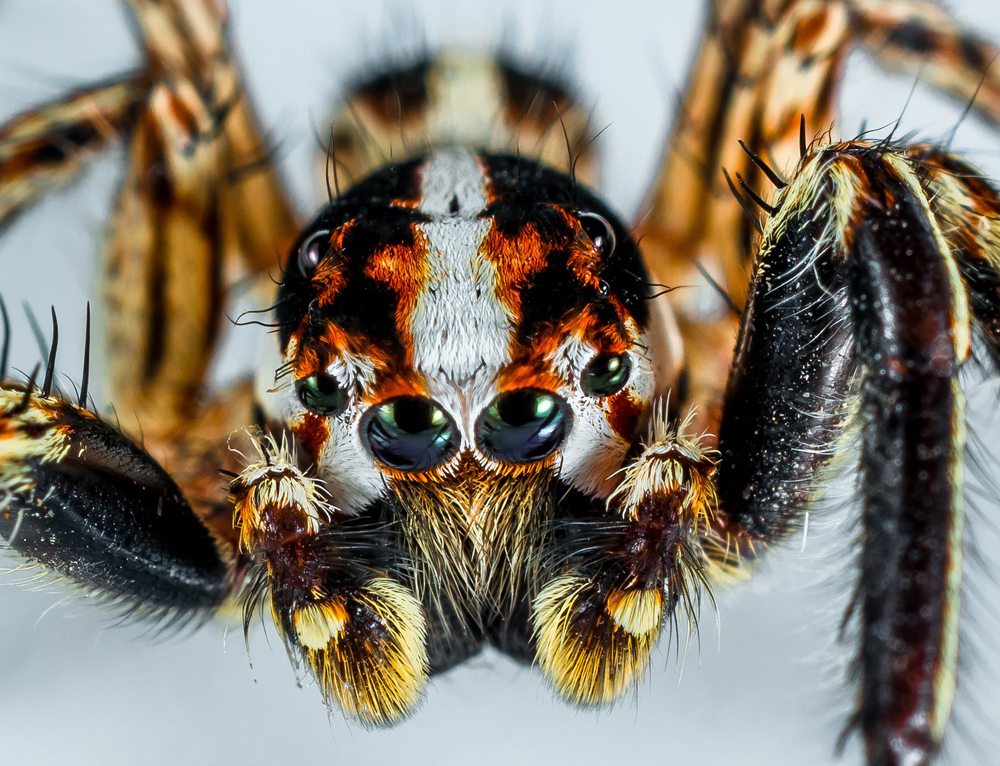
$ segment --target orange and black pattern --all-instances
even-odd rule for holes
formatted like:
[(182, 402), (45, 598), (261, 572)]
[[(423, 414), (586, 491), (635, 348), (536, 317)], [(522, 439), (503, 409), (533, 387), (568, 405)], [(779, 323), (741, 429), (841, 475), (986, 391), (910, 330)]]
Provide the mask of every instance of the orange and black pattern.
[[(314, 676), (326, 702), (367, 726), (391, 725), (414, 712), (431, 677), (491, 646), (537, 667), (560, 695), (580, 706), (612, 704), (641, 680), (658, 639), (689, 640), (714, 586), (744, 577), (764, 554), (802, 526), (846, 453), (856, 446), (862, 549), (852, 616), (858, 623), (857, 704), (850, 726), (863, 736), (868, 766), (928, 766), (942, 747), (956, 693), (962, 584), (966, 434), (961, 369), (973, 359), (1000, 373), (1000, 192), (970, 164), (941, 146), (836, 138), (830, 128), (843, 61), (857, 44), (891, 67), (923, 72), (937, 86), (999, 122), (996, 49), (923, 0), (715, 0), (654, 195), (646, 238), (635, 236), (587, 185), (594, 176), (590, 123), (565, 81), (507, 60), (445, 51), (358, 81), (331, 126), (323, 167), (329, 201), (300, 227), (247, 96), (219, 0), (131, 0), (148, 63), (142, 71), (70, 95), (0, 126), (0, 228), (46, 193), (65, 184), (114, 139), (126, 142), (129, 167), (115, 207), (103, 275), (111, 389), (133, 434), (94, 413), (88, 394), (89, 361), (74, 401), (56, 387), (57, 324), (45, 363), (22, 383), (7, 379), (10, 336), (5, 304), (0, 358), (0, 536), (25, 559), (137, 615), (189, 622), (242, 605), (246, 627), (261, 610), (271, 615), (293, 661)], [(215, 392), (207, 381), (226, 307), (238, 282), (249, 286), (272, 330), (257, 379)], [(481, 95), (481, 114), (454, 108), (472, 90)]]

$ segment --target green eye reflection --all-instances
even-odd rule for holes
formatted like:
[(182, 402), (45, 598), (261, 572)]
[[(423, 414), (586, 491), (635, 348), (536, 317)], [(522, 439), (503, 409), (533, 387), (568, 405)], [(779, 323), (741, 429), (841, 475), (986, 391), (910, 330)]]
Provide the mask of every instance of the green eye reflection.
[(324, 415), (333, 416), (342, 413), (346, 406), (348, 397), (346, 392), (332, 376), (321, 374), (303, 378), (297, 382), (296, 389), (300, 402), (311, 411)]
[(483, 412), (477, 423), (477, 439), (482, 450), (498, 460), (510, 463), (527, 463), (542, 459), (553, 453), (564, 442), (569, 426), (569, 408), (564, 401), (549, 392), (532, 389), (519, 389), (500, 394)]
[(435, 402), (424, 397), (403, 396), (373, 406), (362, 419), (361, 434), (373, 456), (384, 464), (396, 470), (414, 472), (427, 470), (449, 458), (458, 449), (459, 439), (458, 431), (448, 414)]
[(584, 390), (592, 396), (603, 397), (609, 396), (621, 390), (628, 381), (632, 367), (630, 358), (627, 354), (599, 355), (591, 361), (583, 372), (581, 384)]

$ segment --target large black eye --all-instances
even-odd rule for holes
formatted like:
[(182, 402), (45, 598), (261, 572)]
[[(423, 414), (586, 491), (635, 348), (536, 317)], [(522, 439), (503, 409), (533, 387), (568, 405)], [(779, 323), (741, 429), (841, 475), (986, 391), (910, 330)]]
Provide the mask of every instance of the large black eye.
[(605, 258), (609, 257), (614, 251), (616, 247), (616, 237), (613, 227), (607, 219), (597, 213), (585, 212), (579, 214), (579, 219), (582, 229), (593, 242), (600, 255)]
[(296, 384), (296, 390), (300, 401), (307, 408), (320, 414), (333, 416), (341, 413), (346, 406), (348, 397), (346, 392), (332, 376), (319, 374), (300, 379)]
[(484, 452), (501, 461), (515, 463), (526, 463), (542, 459), (554, 452), (563, 443), (568, 427), (568, 405), (560, 398), (547, 392), (530, 389), (521, 389), (501, 394), (488, 406), (479, 419), (476, 429), (478, 443)]
[(331, 232), (327, 230), (320, 230), (310, 235), (302, 244), (299, 249), (298, 262), (300, 270), (304, 276), (310, 277), (330, 249), (330, 242)]
[(595, 357), (584, 370), (582, 377), (582, 385), (585, 391), (593, 396), (604, 397), (609, 396), (621, 390), (628, 381), (631, 370), (631, 362), (629, 356), (625, 354), (608, 354)]
[(458, 431), (449, 415), (436, 403), (423, 397), (405, 396), (384, 402), (369, 409), (361, 422), (361, 434), (373, 456), (386, 465), (399, 471), (424, 471), (442, 462), (457, 450), (459, 442)]

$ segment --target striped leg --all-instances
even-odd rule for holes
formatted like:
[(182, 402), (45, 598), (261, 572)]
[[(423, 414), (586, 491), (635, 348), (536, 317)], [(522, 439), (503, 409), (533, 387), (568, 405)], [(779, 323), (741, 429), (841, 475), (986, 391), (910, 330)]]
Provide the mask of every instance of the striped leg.
[[(969, 304), (995, 307), (998, 272), (980, 248), (970, 255), (995, 287), (992, 296), (963, 274), (962, 257), (947, 242), (954, 225), (942, 226), (967, 198), (931, 196), (922, 185), (923, 168), (901, 152), (860, 142), (827, 146), (804, 160), (788, 187), (775, 196), (778, 209), (766, 229), (727, 391), (720, 433), (719, 500), (728, 524), (762, 542), (779, 538), (793, 528), (818, 488), (817, 477), (833, 455), (845, 426), (856, 421), (861, 439), (861, 483), (864, 535), (857, 605), (861, 624), (860, 697), (855, 721), (864, 735), (871, 766), (929, 764), (942, 741), (955, 692), (963, 528), (964, 403), (957, 374), (969, 355), (971, 322), (996, 324), (995, 312), (970, 315)], [(975, 192), (983, 182), (977, 177), (958, 183)], [(948, 184), (944, 171), (925, 183)], [(962, 232), (976, 224), (967, 214)]]
[[(756, 226), (731, 191), (721, 168), (727, 168), (731, 178), (759, 188), (765, 176), (737, 141), (781, 169), (793, 167), (800, 155), (800, 129), (810, 138), (827, 130), (832, 122), (837, 83), (851, 36), (845, 3), (799, 0), (765, 3), (761, 0), (716, 0), (711, 7), (701, 47), (692, 65), (689, 84), (664, 155), (663, 168), (650, 199), (651, 217), (643, 238), (644, 259), (655, 281), (668, 285), (698, 285), (691, 289), (674, 290), (669, 297), (684, 336), (687, 358), (685, 401), (696, 405), (701, 416), (693, 427), (717, 432), (719, 408), (739, 320), (737, 313), (746, 302)], [(718, 294), (724, 292), (733, 308)]]
[(132, 138), (130, 168), (115, 209), (105, 263), (110, 389), (115, 392), (117, 407), (134, 412), (153, 451), (161, 441), (165, 449), (197, 419), (204, 395), (205, 375), (220, 332), (229, 284), (243, 276), (278, 265), (294, 237), (295, 220), (269, 163), (224, 32), (224, 18), (217, 3), (206, 0), (173, 0), (164, 3), (135, 0), (132, 4), (156, 83)]
[(109, 387), (127, 428), (138, 421), (151, 451), (165, 449), (200, 416), (207, 367), (219, 335), (229, 288), (238, 280), (278, 266), (293, 241), (297, 223), (270, 160), (226, 38), (224, 4), (208, 0), (131, 1), (147, 55), (147, 70), (135, 76), (75, 93), (61, 101), (17, 117), (0, 129), (0, 225), (45, 194), (73, 179), (85, 163), (119, 136), (129, 142), (129, 170), (116, 202), (104, 266), (106, 348), (110, 357)]
[(698, 285), (696, 289), (675, 290), (669, 297), (687, 344), (686, 402), (697, 406), (703, 416), (699, 422), (715, 431), (738, 318), (719, 294), (724, 293), (737, 311), (745, 304), (754, 249), (756, 212), (745, 213), (749, 193), (730, 194), (742, 181), (768, 201), (772, 182), (784, 183), (742, 151), (739, 141), (781, 173), (794, 167), (800, 158), (800, 148), (834, 128), (837, 84), (848, 53), (855, 44), (865, 49), (883, 66), (917, 75), (974, 108), (992, 123), (1000, 123), (1000, 66), (996, 62), (999, 49), (962, 27), (936, 3), (925, 0), (787, 0), (765, 3), (761, 0), (713, 0), (702, 43), (692, 66), (689, 84), (663, 158), (663, 169), (650, 196), (650, 219), (643, 238), (644, 257), (655, 280), (668, 285)]
[(1000, 48), (959, 25), (939, 4), (924, 0), (851, 0), (852, 22), (861, 45), (885, 67), (916, 75), (965, 104), (971, 103), (980, 114), (994, 124), (1000, 124), (1000, 68), (996, 66)]
[(46, 194), (62, 187), (77, 177), (87, 161), (95, 157), (112, 142), (128, 134), (149, 95), (149, 79), (145, 73), (125, 79), (81, 90), (53, 103), (20, 115), (0, 128), (0, 230), (11, 222), (17, 215)]

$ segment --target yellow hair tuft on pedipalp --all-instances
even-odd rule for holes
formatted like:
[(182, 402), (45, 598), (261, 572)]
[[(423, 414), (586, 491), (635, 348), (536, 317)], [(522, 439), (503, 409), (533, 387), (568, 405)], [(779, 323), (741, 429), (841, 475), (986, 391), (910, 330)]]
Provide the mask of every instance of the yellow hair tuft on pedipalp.
[(328, 702), (335, 702), (348, 715), (367, 725), (386, 726), (397, 722), (414, 710), (426, 685), (429, 673), (426, 646), (426, 623), (420, 603), (407, 588), (386, 577), (377, 577), (344, 599), (344, 620), (337, 630), (336, 614), (332, 611), (324, 612), (322, 626), (318, 620), (307, 627), (307, 640), (319, 639), (319, 629), (329, 628), (330, 637), (324, 646), (313, 647), (301, 642), (305, 658), (311, 667)]
[(660, 589), (615, 590), (608, 595), (607, 606), (609, 614), (620, 627), (634, 635), (642, 635), (659, 632), (662, 622), (664, 607), (664, 595)]
[(537, 596), (533, 605), (536, 659), (542, 671), (562, 696), (575, 703), (588, 706), (607, 704), (619, 698), (640, 679), (648, 663), (649, 652), (660, 631), (660, 620), (650, 620), (644, 604), (638, 612), (630, 612), (628, 616), (638, 618), (630, 627), (638, 629), (642, 623), (653, 623), (647, 631), (634, 633), (617, 623), (588, 578), (575, 574), (564, 574), (550, 581)]

